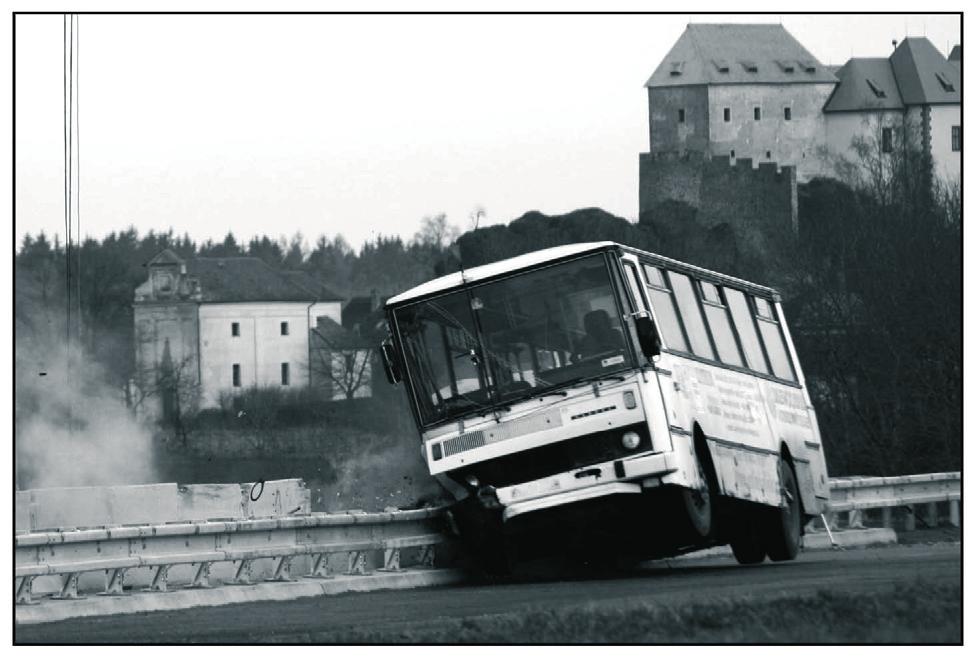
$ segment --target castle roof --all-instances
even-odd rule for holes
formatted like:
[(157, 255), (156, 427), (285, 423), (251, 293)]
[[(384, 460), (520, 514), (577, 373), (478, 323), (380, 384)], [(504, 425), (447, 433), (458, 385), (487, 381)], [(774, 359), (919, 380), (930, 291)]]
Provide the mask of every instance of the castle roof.
[(960, 73), (925, 37), (904, 39), (889, 58), (851, 58), (837, 73), (840, 82), (825, 106), (824, 112), (832, 112), (874, 110), (897, 110), (909, 105), (960, 103)]
[(711, 84), (777, 84), (800, 83), (836, 83), (836, 77), (792, 36), (783, 26), (776, 24), (689, 24), (683, 33), (646, 83), (648, 88)]
[(836, 72), (840, 82), (823, 108), (825, 112), (859, 111), (871, 109), (880, 110), (899, 110), (904, 107), (892, 66), (888, 58), (852, 58)]
[(904, 39), (889, 58), (905, 105), (960, 103), (960, 73), (926, 37), (913, 37)]

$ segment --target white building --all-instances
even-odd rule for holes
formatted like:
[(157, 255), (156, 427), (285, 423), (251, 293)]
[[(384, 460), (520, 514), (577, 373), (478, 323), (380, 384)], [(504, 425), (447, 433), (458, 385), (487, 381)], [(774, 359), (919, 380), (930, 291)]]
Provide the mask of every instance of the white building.
[(249, 257), (183, 259), (166, 249), (148, 263), (149, 279), (136, 289), (134, 303), (136, 384), (144, 399), (146, 413), (154, 417), (173, 404), (174, 391), (178, 391), (178, 406), (219, 407), (222, 396), (250, 387), (291, 387), (312, 385), (310, 332), (322, 317), (341, 323), (341, 299), (301, 271), (275, 271), (260, 259)]
[(865, 140), (881, 158), (893, 158), (898, 145), (910, 145), (927, 157), (934, 177), (949, 183), (959, 181), (962, 140), (960, 71), (958, 65), (946, 59), (926, 37), (911, 37), (903, 40), (888, 58), (852, 58), (836, 72), (840, 82), (824, 107), (828, 151), (837, 159), (860, 167), (861, 161), (854, 142)]

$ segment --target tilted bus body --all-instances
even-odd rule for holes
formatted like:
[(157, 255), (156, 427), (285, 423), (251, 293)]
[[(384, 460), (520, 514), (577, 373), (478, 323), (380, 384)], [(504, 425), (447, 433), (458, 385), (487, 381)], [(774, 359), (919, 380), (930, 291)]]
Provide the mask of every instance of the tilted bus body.
[(617, 244), (603, 241), (550, 248), (438, 278), (392, 298), (385, 304), (391, 335), (382, 350), (390, 381), (405, 381), (429, 470), (458, 500), (453, 509), (459, 530), (488, 566), (501, 567), (515, 545), (621, 549), (642, 556), (664, 556), (729, 542), (741, 563), (793, 558), (798, 552), (803, 519), (822, 512), (828, 497), (826, 466), (816, 418), (775, 290)]

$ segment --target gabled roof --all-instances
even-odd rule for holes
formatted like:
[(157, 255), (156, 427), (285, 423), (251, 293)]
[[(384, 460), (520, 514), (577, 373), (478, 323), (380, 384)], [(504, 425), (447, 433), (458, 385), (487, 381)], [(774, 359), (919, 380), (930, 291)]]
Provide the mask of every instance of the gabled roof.
[(707, 84), (832, 83), (837, 81), (834, 75), (793, 37), (783, 26), (776, 24), (689, 24), (686, 29), (646, 83), (649, 88)]
[(280, 271), (272, 268), (257, 257), (201, 257), (185, 260), (166, 248), (147, 263), (147, 267), (185, 266), (184, 276), (188, 279), (195, 279), (199, 284), (199, 297), (193, 299), (205, 302), (308, 302), (338, 301), (343, 299), (329, 290), (306, 273), (299, 271)]
[(902, 110), (903, 104), (890, 61), (886, 58), (852, 58), (836, 72), (840, 82), (824, 106), (824, 112), (860, 111), (865, 110)]
[(898, 84), (901, 97), (904, 105), (922, 105), (931, 104), (960, 103), (961, 82), (959, 70), (947, 60), (926, 37), (911, 37), (903, 40), (897, 47), (889, 59)]

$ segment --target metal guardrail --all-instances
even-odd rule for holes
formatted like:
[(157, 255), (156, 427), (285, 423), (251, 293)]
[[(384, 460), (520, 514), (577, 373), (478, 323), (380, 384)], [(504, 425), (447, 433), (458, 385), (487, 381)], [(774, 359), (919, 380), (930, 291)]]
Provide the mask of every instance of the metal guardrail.
[[(432, 566), (435, 546), (451, 541), (441, 530), (444, 524), (443, 507), (379, 513), (351, 512), (178, 523), (127, 525), (19, 533), (15, 538), (16, 603), (33, 603), (35, 579), (57, 580), (55, 599), (79, 599), (79, 576), (104, 571), (104, 595), (123, 595), (126, 572), (141, 569), (150, 573), (146, 588), (150, 591), (167, 591), (170, 586), (170, 570), (188, 567), (188, 588), (208, 588), (213, 564), (232, 564), (228, 584), (249, 584), (255, 581), (254, 568), (257, 562), (270, 563), (267, 577), (255, 578), (271, 581), (291, 581), (292, 562), (298, 557), (309, 557), (307, 578), (332, 578), (328, 558), (347, 554), (346, 575), (368, 575), (368, 554), (382, 552), (382, 571), (401, 571), (401, 550), (419, 547), (418, 565)], [(850, 527), (861, 526), (863, 511), (881, 509), (884, 527), (890, 526), (893, 507), (907, 507), (907, 528), (914, 523), (913, 505), (926, 505), (926, 523), (937, 524), (937, 503), (948, 502), (950, 524), (959, 527), (960, 472), (891, 477), (831, 478), (830, 516), (847, 511)]]
[(209, 588), (210, 569), (217, 562), (233, 563), (232, 578), (223, 582), (233, 584), (252, 584), (255, 561), (272, 560), (269, 581), (291, 581), (291, 562), (298, 557), (310, 557), (310, 570), (305, 577), (330, 578), (329, 556), (347, 554), (347, 575), (368, 575), (368, 554), (377, 551), (384, 557), (380, 571), (401, 571), (401, 549), (420, 548), (418, 564), (432, 567), (435, 546), (450, 541), (439, 529), (443, 521), (441, 508), (379, 513), (351, 512), (340, 514), (319, 514), (194, 523), (172, 523), (24, 533), (15, 537), (16, 603), (33, 603), (35, 580), (46, 576), (60, 576), (60, 585), (53, 599), (79, 599), (79, 578), (82, 574), (105, 571), (103, 595), (122, 595), (126, 571), (143, 568), (152, 571), (148, 591), (168, 591), (170, 570), (178, 566), (192, 566), (189, 588)]
[(922, 519), (929, 526), (935, 526), (939, 523), (938, 504), (947, 502), (949, 524), (956, 527), (960, 526), (961, 472), (945, 472), (891, 477), (843, 477), (830, 479), (830, 492), (829, 515), (848, 513), (848, 527), (861, 527), (863, 512), (873, 510), (881, 510), (883, 527), (891, 527), (893, 510), (898, 507), (906, 507), (905, 525), (908, 530), (914, 528), (916, 516), (914, 507), (925, 504)]

